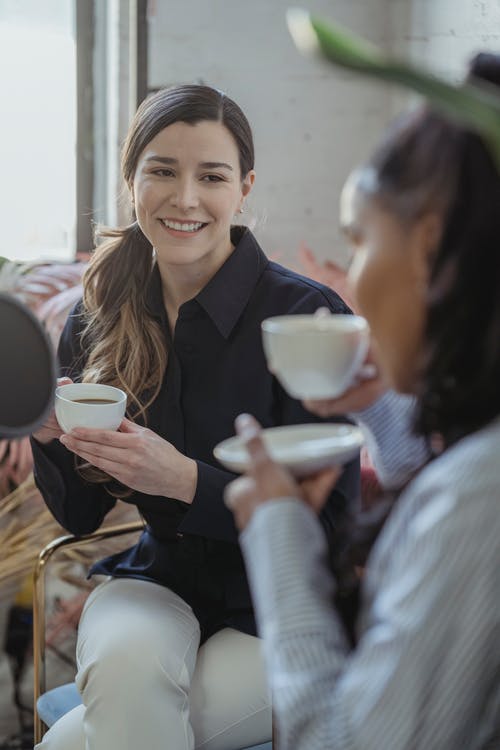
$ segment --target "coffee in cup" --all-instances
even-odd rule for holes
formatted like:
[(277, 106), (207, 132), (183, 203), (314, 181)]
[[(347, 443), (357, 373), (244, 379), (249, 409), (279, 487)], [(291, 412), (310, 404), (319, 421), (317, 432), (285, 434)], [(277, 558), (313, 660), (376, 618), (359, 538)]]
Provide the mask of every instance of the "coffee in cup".
[(91, 383), (74, 383), (57, 387), (55, 394), (55, 412), (58, 423), (65, 433), (76, 427), (85, 427), (109, 430), (116, 430), (120, 424), (125, 414), (127, 396), (125, 392), (113, 386)]
[(364, 361), (369, 347), (369, 328), (366, 320), (362, 316), (339, 314), (320, 316), (311, 315), (286, 315), (269, 318), (262, 322), (263, 345), (269, 368), (292, 397), (299, 399), (325, 399), (336, 398), (347, 390)]

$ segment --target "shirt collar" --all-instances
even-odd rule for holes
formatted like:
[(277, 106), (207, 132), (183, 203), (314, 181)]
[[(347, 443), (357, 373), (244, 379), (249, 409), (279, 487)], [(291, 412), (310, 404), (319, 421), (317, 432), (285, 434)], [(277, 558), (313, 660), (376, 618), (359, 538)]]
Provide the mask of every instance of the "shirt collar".
[(257, 282), (269, 261), (249, 229), (245, 227), (233, 227), (231, 233), (231, 239), (235, 247), (232, 253), (214, 276), (198, 294), (196, 300), (212, 320), (223, 337), (228, 338), (241, 315), (254, 289)]
[[(214, 276), (194, 299), (212, 320), (223, 337), (228, 338), (241, 315), (251, 295), (260, 276), (269, 262), (249, 228), (238, 226), (231, 229), (231, 241), (235, 246), (233, 251)], [(161, 281), (158, 268), (155, 264), (150, 280), (146, 296), (147, 307), (153, 316), (166, 322), (166, 314), (163, 303)], [(193, 300), (184, 304), (191, 305)]]

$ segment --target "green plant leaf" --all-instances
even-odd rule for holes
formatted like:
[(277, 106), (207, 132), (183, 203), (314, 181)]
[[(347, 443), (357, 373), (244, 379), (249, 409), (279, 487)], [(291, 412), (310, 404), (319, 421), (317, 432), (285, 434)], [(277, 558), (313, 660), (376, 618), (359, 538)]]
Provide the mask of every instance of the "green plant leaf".
[(492, 86), (469, 83), (455, 86), (408, 63), (387, 56), (375, 46), (340, 26), (311, 16), (308, 11), (300, 9), (290, 9), (287, 14), (287, 23), (294, 41), (301, 52), (321, 56), (336, 65), (373, 78), (390, 82), (413, 90), (424, 96), (433, 107), (462, 124), (476, 131), (485, 140), (500, 170), (500, 97)]

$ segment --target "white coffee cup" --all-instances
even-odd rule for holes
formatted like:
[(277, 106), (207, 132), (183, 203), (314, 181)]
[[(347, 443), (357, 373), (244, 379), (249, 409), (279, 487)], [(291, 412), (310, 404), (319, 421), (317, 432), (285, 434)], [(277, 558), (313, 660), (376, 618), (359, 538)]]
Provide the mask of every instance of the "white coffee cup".
[(326, 399), (338, 397), (351, 385), (356, 374), (361, 368), (369, 347), (369, 329), (367, 321), (361, 316), (338, 314), (321, 316), (309, 315), (286, 315), (269, 318), (262, 322), (263, 345), (269, 368), (292, 397), (299, 399)]
[(77, 427), (84, 427), (109, 430), (116, 430), (120, 424), (125, 414), (127, 399), (127, 394), (120, 389), (109, 385), (90, 383), (74, 383), (57, 387), (55, 393), (55, 412), (57, 420), (62, 430), (66, 433)]

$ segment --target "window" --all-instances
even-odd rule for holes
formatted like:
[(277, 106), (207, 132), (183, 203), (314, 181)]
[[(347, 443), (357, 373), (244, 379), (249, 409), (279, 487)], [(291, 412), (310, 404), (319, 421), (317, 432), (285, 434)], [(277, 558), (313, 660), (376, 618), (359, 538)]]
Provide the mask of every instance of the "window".
[(71, 260), (75, 253), (76, 194), (76, 54), (72, 0), (0, 0), (0, 91), (2, 112), (0, 146), (0, 201), (2, 220), (0, 235), (0, 256), (23, 261), (46, 259), (55, 260)]

